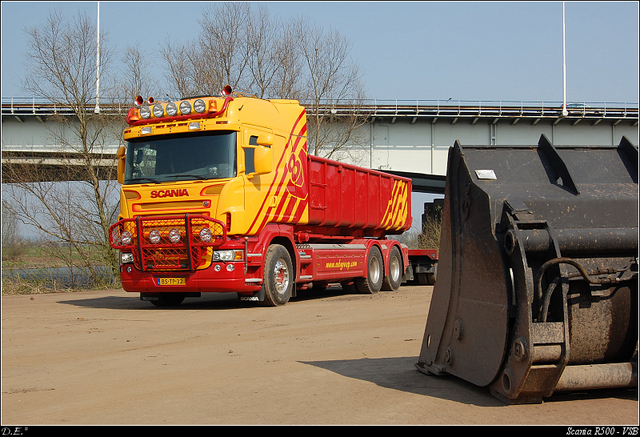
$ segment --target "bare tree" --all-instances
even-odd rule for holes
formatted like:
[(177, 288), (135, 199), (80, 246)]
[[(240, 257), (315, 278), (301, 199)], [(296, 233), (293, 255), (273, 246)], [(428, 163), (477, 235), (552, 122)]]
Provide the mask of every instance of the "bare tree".
[(286, 98), (298, 100), (302, 99), (304, 87), (301, 80), (304, 75), (304, 66), (298, 53), (296, 42), (296, 36), (294, 30), (290, 25), (284, 26), (280, 25), (280, 31), (273, 47), (273, 58), (278, 67), (275, 71), (271, 86), (270, 92), (272, 97), (281, 98)]
[[(169, 82), (170, 92), (175, 93), (182, 97), (199, 94), (195, 88), (197, 85), (197, 72), (193, 71), (198, 67), (189, 60), (196, 58), (198, 49), (194, 49), (191, 44), (175, 45), (168, 38), (161, 49), (160, 54), (163, 60), (167, 70), (166, 77)], [(202, 80), (208, 83), (210, 77), (216, 73), (212, 70), (209, 75), (202, 76)], [(200, 63), (207, 63), (204, 59)]]
[(251, 19), (251, 9), (247, 3), (221, 3), (211, 7), (205, 7), (202, 17), (199, 22), (202, 30), (195, 41), (184, 43), (173, 43), (168, 39), (161, 50), (161, 56), (168, 71), (166, 76), (172, 83), (173, 90), (178, 92), (183, 97), (202, 94), (217, 95), (225, 85), (230, 85), (235, 89), (247, 89), (252, 83), (247, 78), (247, 72), (249, 67), (248, 42)]
[(18, 229), (18, 221), (15, 215), (10, 208), (4, 198), (2, 201), (2, 218), (1, 222), (2, 230), (2, 260), (14, 260), (24, 252), (24, 240), (20, 235)]
[(248, 3), (225, 2), (217, 4), (213, 7), (207, 6), (204, 11), (202, 20), (199, 21), (202, 28), (200, 36), (203, 52), (211, 56), (207, 57), (215, 63), (206, 67), (209, 68), (213, 67), (220, 72), (220, 85), (215, 91), (219, 90), (225, 85), (230, 85), (234, 88), (244, 88), (250, 85), (246, 80), (246, 72), (249, 62), (248, 38), (249, 30), (252, 26), (251, 19), (251, 9)]
[(124, 65), (124, 69), (121, 74), (120, 86), (117, 87), (118, 100), (128, 103), (133, 102), (137, 96), (141, 96), (145, 98), (158, 94), (159, 88), (156, 81), (150, 73), (150, 62), (140, 50), (139, 45), (128, 46), (124, 52), (122, 59)]
[(278, 27), (271, 19), (266, 9), (263, 5), (259, 5), (257, 14), (253, 15), (249, 10), (251, 24), (247, 29), (247, 35), (248, 67), (250, 71), (252, 80), (251, 89), (256, 91), (256, 95), (260, 98), (265, 98), (272, 90), (273, 84), (277, 74), (283, 67), (279, 58), (280, 54), (277, 49), (277, 45), (279, 40)]
[[(52, 12), (45, 24), (28, 29), (28, 63), (23, 88), (36, 96), (44, 98), (60, 108), (70, 108), (72, 115), (56, 115), (51, 117), (56, 123), (49, 130), (52, 143), (58, 145), (58, 151), (52, 167), (11, 163), (4, 166), (3, 178), (13, 182), (8, 190), (12, 212), (20, 221), (36, 228), (49, 237), (49, 241), (61, 244), (74, 252), (74, 263), (80, 263), (95, 279), (102, 275), (93, 267), (97, 260), (117, 271), (117, 254), (109, 245), (108, 230), (117, 209), (114, 193), (117, 188), (113, 175), (115, 162), (112, 151), (106, 149), (111, 116), (95, 112), (97, 75), (96, 60), (96, 28), (86, 15), (79, 13), (68, 21), (58, 12)], [(108, 90), (107, 74), (111, 53), (107, 48), (105, 36), (101, 34), (101, 90)], [(55, 179), (59, 181), (74, 181), (78, 182), (51, 182)]]
[(368, 137), (361, 128), (368, 118), (352, 108), (361, 104), (364, 97), (358, 68), (349, 57), (351, 46), (345, 37), (335, 30), (325, 31), (302, 17), (287, 24), (271, 18), (262, 4), (255, 9), (249, 3), (215, 3), (206, 8), (200, 21), (202, 30), (196, 42), (181, 44), (166, 43), (162, 53), (172, 86), (183, 96), (201, 94), (215, 95), (227, 84), (238, 90), (253, 93), (262, 98), (279, 98), (300, 100), (308, 109), (308, 137), (310, 153), (327, 157), (353, 159), (368, 145)]
[(301, 18), (291, 24), (298, 50), (306, 68), (305, 83), (302, 99), (311, 110), (308, 116), (308, 134), (309, 149), (311, 153), (331, 158), (346, 154), (351, 150), (360, 148), (365, 144), (365, 140), (358, 128), (366, 123), (367, 117), (355, 110), (364, 98), (358, 67), (349, 58), (351, 46), (345, 37), (335, 30), (326, 31), (316, 26), (310, 25), (306, 19)]

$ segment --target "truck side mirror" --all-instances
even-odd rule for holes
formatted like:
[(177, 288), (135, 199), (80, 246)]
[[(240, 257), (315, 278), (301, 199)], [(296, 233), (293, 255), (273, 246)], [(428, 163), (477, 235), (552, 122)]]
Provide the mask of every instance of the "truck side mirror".
[(273, 168), (272, 153), (271, 149), (263, 146), (259, 146), (254, 149), (254, 169), (257, 174), (266, 174), (271, 172)]
[(267, 134), (260, 134), (257, 139), (256, 143), (260, 146), (264, 146), (269, 147), (273, 145), (273, 140), (271, 135)]
[(124, 184), (124, 176), (126, 161), (126, 150), (124, 146), (120, 146), (117, 151), (116, 156), (118, 160), (117, 165), (117, 179), (120, 184)]

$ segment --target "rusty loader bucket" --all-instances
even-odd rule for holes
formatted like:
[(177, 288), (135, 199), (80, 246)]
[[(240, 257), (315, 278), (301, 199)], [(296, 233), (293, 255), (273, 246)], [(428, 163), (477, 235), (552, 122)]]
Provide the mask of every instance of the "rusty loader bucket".
[(536, 146), (461, 146), (457, 141), (449, 152), (444, 211), (438, 271), (417, 368), (427, 374), (450, 374), (482, 387), (488, 386), (492, 394), (507, 403), (536, 403), (556, 392), (605, 388), (637, 387), (638, 299), (637, 261), (638, 247), (638, 149), (623, 137), (619, 146), (553, 146), (543, 134)]

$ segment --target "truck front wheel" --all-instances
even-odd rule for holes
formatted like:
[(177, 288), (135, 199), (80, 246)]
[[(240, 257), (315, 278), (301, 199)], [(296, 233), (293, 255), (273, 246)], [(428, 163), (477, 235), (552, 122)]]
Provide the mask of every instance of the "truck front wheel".
[(272, 244), (267, 251), (265, 261), (263, 286), (264, 288), (264, 304), (267, 306), (280, 306), (286, 304), (291, 297), (294, 283), (294, 272), (291, 257), (288, 251), (283, 246), (276, 244)]
[(365, 294), (373, 294), (379, 292), (382, 286), (384, 273), (382, 255), (378, 247), (373, 246), (369, 252), (367, 267), (367, 278), (355, 278), (356, 285), (360, 293)]

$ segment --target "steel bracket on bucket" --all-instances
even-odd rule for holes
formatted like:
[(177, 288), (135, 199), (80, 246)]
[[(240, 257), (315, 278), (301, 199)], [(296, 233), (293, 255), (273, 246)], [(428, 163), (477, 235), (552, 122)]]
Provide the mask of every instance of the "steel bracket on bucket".
[(538, 402), (557, 391), (583, 389), (637, 386), (637, 348), (638, 150), (624, 137), (619, 146), (554, 146), (542, 135), (537, 146), (461, 146), (457, 141), (449, 153), (438, 277), (433, 294), (417, 369), (430, 374), (452, 374), (480, 386), (488, 386), (492, 394), (508, 403)]

